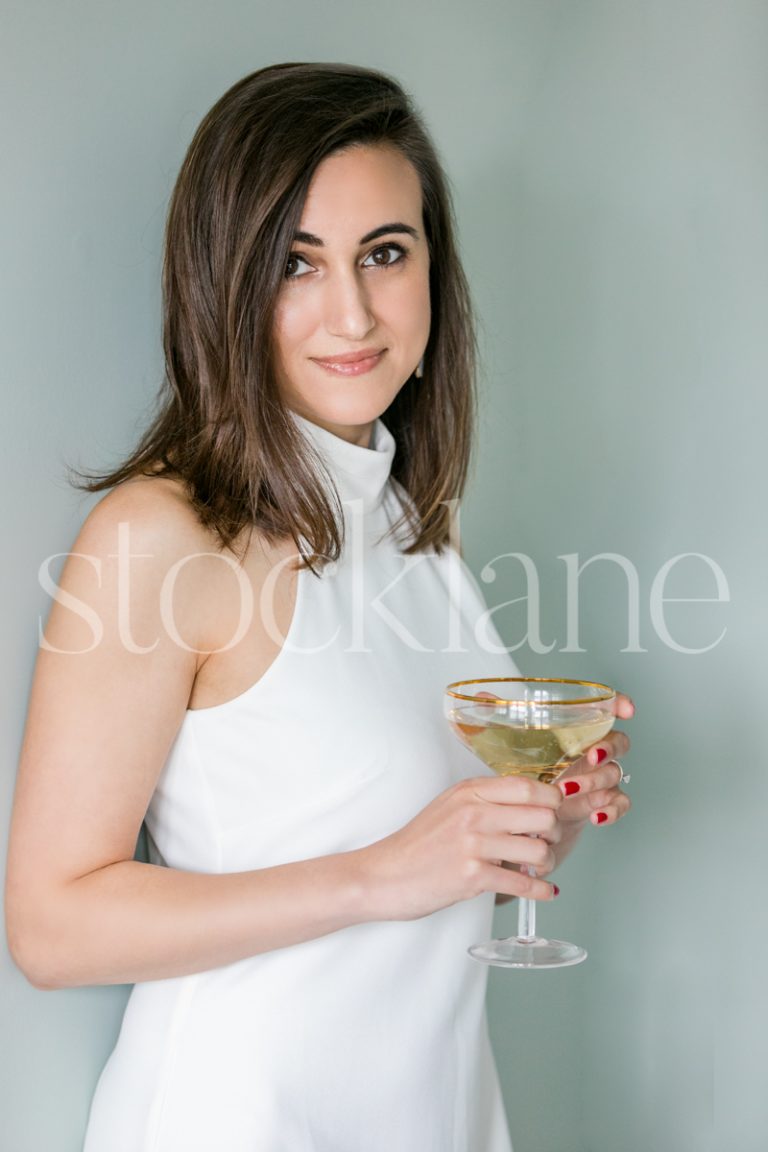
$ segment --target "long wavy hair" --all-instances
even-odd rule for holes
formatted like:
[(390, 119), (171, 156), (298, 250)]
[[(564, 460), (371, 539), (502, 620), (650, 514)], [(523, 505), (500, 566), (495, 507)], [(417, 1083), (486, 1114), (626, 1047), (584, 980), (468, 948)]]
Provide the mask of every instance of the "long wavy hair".
[(282, 401), (274, 368), (273, 318), (290, 250), (313, 174), (325, 157), (355, 145), (388, 145), (399, 149), (419, 173), (430, 262), (431, 326), (421, 379), (409, 378), (382, 418), (397, 442), (391, 474), (409, 494), (399, 524), (409, 527), (406, 553), (443, 548), (450, 538), (451, 502), (460, 498), (466, 482), (474, 424), (476, 343), (468, 288), (456, 249), (450, 193), (436, 151), (419, 116), (399, 83), (382, 73), (354, 66), (324, 63), (285, 63), (255, 71), (231, 87), (208, 112), (194, 135), (172, 192), (166, 224), (162, 273), (165, 376), (154, 418), (131, 455), (110, 473), (80, 473), (80, 487), (95, 493), (142, 474), (164, 475), (182, 480), (202, 523), (216, 532), (221, 546), (237, 551), (243, 532), (258, 531), (271, 541), (292, 537), (312, 570), (338, 557), (344, 543), (339, 501), (321, 480), (319, 463)]

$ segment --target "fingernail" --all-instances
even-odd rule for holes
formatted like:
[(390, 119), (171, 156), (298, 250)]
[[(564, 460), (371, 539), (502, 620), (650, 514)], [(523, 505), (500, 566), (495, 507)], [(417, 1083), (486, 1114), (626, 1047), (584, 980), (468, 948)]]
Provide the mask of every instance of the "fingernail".
[(601, 824), (608, 820), (608, 815), (604, 812), (598, 812), (595, 817), (595, 824)]
[(595, 763), (600, 764), (603, 760), (607, 758), (608, 754), (605, 749), (599, 748), (596, 753)]
[(560, 892), (560, 888), (556, 885), (553, 885), (553, 898), (558, 896)]
[(560, 786), (564, 796), (570, 796), (580, 792), (580, 786), (578, 782), (571, 780), (561, 782)]

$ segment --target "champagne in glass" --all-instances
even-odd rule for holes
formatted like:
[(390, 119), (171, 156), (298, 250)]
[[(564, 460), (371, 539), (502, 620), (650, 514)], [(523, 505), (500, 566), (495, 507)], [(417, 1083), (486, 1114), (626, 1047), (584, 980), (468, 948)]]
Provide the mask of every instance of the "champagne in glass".
[[(457, 682), (448, 686), (444, 694), (444, 714), (456, 736), (486, 765), (500, 776), (517, 775), (552, 783), (613, 727), (615, 692), (603, 684), (571, 680), (498, 678)], [(535, 901), (520, 899), (517, 937), (474, 945), (469, 951), (474, 958), (496, 965), (523, 968), (557, 967), (579, 963), (587, 957), (584, 949), (564, 941), (550, 940), (535, 935)]]

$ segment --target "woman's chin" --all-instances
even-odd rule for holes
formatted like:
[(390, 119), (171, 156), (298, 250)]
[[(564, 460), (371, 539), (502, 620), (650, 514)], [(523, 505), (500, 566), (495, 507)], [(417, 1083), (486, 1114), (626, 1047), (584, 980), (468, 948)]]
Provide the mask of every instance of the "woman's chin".
[(338, 403), (326, 404), (289, 403), (289, 407), (300, 415), (312, 422), (335, 431), (339, 429), (348, 429), (352, 431), (370, 427), (385, 412), (392, 402), (393, 397), (386, 396), (375, 399), (346, 398)]

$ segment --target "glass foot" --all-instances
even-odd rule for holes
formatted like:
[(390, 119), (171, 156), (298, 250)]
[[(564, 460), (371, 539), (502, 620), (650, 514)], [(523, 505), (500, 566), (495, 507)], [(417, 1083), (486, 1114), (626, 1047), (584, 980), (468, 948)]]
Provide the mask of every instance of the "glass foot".
[(534, 937), (528, 939), (514, 938), (498, 939), (475, 945), (468, 949), (470, 956), (479, 961), (496, 966), (527, 969), (550, 968), (574, 965), (586, 960), (587, 954), (586, 950), (576, 945), (563, 941)]

